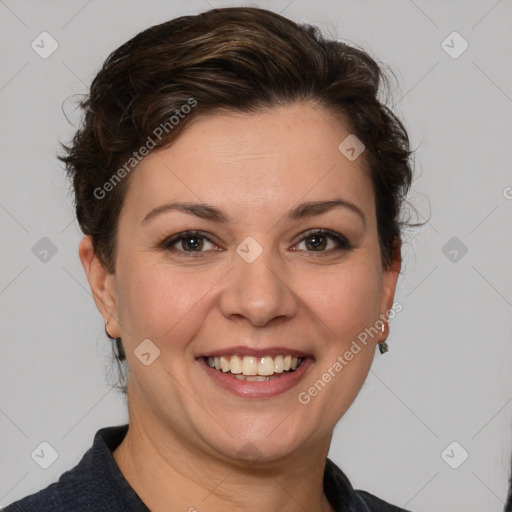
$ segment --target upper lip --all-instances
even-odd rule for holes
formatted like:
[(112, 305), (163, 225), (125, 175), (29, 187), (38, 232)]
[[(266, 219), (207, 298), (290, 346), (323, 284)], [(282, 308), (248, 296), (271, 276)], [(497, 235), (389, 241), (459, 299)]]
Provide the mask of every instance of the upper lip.
[(228, 356), (235, 355), (243, 357), (244, 356), (250, 356), (258, 358), (269, 356), (273, 357), (279, 355), (291, 355), (292, 357), (303, 358), (312, 357), (311, 354), (293, 348), (281, 347), (254, 348), (247, 346), (233, 346), (225, 349), (214, 349), (197, 356), (199, 358), (203, 357)]

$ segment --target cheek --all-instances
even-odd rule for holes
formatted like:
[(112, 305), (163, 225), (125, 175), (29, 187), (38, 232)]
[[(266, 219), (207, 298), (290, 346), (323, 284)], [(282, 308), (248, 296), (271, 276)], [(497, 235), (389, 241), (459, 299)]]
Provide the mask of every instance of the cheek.
[(321, 320), (320, 324), (324, 324), (327, 333), (339, 335), (341, 339), (356, 335), (374, 323), (378, 319), (382, 276), (378, 269), (370, 258), (367, 262), (361, 258), (354, 258), (344, 264), (325, 272), (325, 268), (299, 274), (297, 278), (297, 288), (301, 290), (300, 296), (304, 305)]
[(198, 316), (204, 315), (204, 307), (208, 302), (208, 291), (212, 290), (221, 276), (218, 272), (185, 271), (181, 268), (163, 264), (150, 264), (143, 256), (122, 263), (118, 267), (118, 311), (121, 328), (126, 331), (125, 337), (132, 343), (148, 338), (160, 342), (166, 339), (174, 339), (173, 344), (179, 345), (179, 340), (189, 337), (194, 326), (200, 326)]
[(298, 398), (300, 403), (305, 405), (313, 418), (323, 415), (325, 422), (325, 429), (331, 428), (350, 407), (365, 381), (374, 356), (374, 347), (371, 341), (376, 331), (370, 329), (378, 319), (381, 276), (379, 267), (374, 264), (372, 259), (356, 258), (328, 272), (318, 271), (315, 275), (303, 273), (301, 280), (302, 297), (308, 309), (313, 313), (312, 318), (321, 333), (322, 349), (314, 373), (301, 389)]

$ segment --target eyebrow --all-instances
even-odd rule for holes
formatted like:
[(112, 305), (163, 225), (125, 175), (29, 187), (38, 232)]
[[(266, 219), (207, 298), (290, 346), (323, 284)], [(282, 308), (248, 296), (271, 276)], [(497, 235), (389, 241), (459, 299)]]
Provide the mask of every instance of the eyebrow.
[[(156, 217), (164, 213), (171, 211), (178, 211), (194, 215), (203, 219), (221, 223), (229, 223), (230, 218), (225, 212), (214, 206), (203, 203), (173, 202), (156, 207), (151, 210), (143, 219), (142, 224), (146, 223)], [(322, 214), (337, 207), (341, 207), (353, 212), (359, 216), (366, 227), (366, 219), (362, 210), (351, 202), (341, 198), (337, 198), (332, 200), (304, 202), (296, 206), (287, 213), (286, 218), (290, 220), (298, 220)]]

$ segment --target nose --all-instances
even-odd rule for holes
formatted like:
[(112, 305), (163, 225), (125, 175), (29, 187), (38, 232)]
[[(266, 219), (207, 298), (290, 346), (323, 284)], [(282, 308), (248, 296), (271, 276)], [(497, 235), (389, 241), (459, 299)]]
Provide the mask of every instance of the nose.
[(228, 275), (228, 280), (222, 293), (220, 301), (220, 307), (224, 317), (232, 320), (244, 318), (254, 326), (262, 327), (272, 322), (294, 317), (297, 312), (299, 301), (293, 290), (283, 266), (273, 260), (270, 251), (264, 251), (253, 263), (248, 263), (237, 255), (234, 259), (234, 268)]

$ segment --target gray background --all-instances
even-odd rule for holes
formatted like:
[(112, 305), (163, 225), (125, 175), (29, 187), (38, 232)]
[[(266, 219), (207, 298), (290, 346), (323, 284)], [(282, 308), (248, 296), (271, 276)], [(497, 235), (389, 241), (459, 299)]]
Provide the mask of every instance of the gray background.
[[(396, 110), (406, 121), (413, 147), (417, 147), (416, 173), (411, 201), (430, 222), (422, 228), (408, 234), (397, 298), (404, 310), (391, 322), (390, 353), (376, 356), (370, 375), (355, 403), (336, 428), (330, 454), (356, 486), (413, 511), (501, 511), (505, 499), (511, 451), (512, 399), (511, 376), (512, 241), (510, 220), (512, 211), (511, 135), (512, 131), (511, 1), (284, 1), (244, 3), (272, 9), (298, 21), (316, 23), (331, 37), (356, 42), (393, 69), (397, 76)], [(74, 216), (69, 188), (57, 159), (58, 140), (67, 141), (74, 130), (62, 113), (63, 100), (84, 91), (106, 56), (138, 31), (177, 16), (240, 3), (214, 1), (44, 1), (0, 0), (0, 116), (3, 136), (0, 140), (1, 169), (0, 204), (0, 337), (0, 507), (48, 485), (79, 461), (99, 428), (127, 422), (125, 403), (108, 382), (110, 345), (104, 336), (102, 318), (96, 310), (76, 251), (80, 235)], [(48, 469), (42, 469), (30, 456), (43, 440), (53, 445), (59, 457)], [(30, 46), (46, 30), (60, 45), (48, 59), (41, 58)], [(470, 44), (459, 58), (452, 58), (440, 44), (455, 30)], [(45, 254), (32, 249), (43, 236), (51, 240), (58, 252)], [(72, 124), (78, 121), (70, 100), (63, 106)], [(462, 49), (460, 38), (447, 40), (452, 52)], [(449, 466), (461, 463), (464, 449), (470, 457), (456, 469)], [(461, 446), (443, 452), (454, 440)]]

